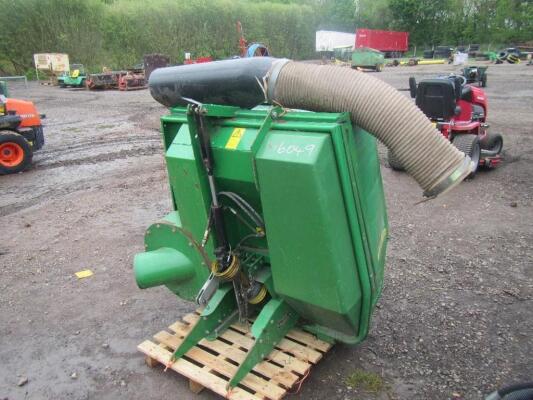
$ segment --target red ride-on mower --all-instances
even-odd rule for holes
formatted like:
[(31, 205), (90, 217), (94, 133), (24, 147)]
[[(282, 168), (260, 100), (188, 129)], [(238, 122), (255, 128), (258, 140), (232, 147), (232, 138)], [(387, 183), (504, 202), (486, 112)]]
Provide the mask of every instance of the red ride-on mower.
[[(503, 140), (501, 135), (487, 132), (489, 126), (486, 122), (487, 114), (487, 98), (482, 88), (467, 84), (464, 76), (449, 76), (422, 80), (417, 84), (414, 76), (409, 79), (411, 97), (415, 98), (416, 104), (435, 125), (437, 129), (459, 149), (471, 158), (473, 165), (471, 176), (475, 174), (478, 167), (493, 168), (501, 162), (501, 153), (503, 146)], [(396, 170), (403, 170), (402, 166), (389, 150), (388, 157), (390, 166)]]
[(44, 138), (41, 120), (44, 116), (38, 114), (34, 104), (31, 102), (9, 98), (0, 95), (0, 175), (15, 173), (23, 171), (31, 165), (34, 150), (40, 149), (44, 144)]

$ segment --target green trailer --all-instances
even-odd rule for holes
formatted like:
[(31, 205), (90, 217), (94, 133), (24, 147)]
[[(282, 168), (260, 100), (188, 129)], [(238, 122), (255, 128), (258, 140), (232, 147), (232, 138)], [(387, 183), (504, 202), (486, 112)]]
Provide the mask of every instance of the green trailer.
[(356, 68), (373, 69), (378, 72), (382, 72), (384, 65), (384, 54), (377, 50), (369, 48), (356, 48), (352, 53), (351, 58), (351, 62), (352, 68)]
[(66, 72), (58, 77), (58, 83), (60, 88), (71, 87), (85, 87), (86, 81), (87, 76), (83, 64), (72, 64), (70, 71)]

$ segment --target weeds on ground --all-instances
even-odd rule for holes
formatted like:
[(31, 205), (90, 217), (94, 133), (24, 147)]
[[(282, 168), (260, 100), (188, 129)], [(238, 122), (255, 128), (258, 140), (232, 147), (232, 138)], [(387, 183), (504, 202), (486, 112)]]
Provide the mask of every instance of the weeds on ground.
[(350, 387), (354, 389), (374, 393), (378, 393), (382, 391), (385, 387), (384, 382), (381, 376), (373, 372), (365, 371), (361, 369), (357, 369), (345, 379), (345, 384)]

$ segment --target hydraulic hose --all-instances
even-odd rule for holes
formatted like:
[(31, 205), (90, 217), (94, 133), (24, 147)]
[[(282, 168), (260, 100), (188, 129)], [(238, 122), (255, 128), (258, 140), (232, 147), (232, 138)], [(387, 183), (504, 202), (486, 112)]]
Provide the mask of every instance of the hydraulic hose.
[(153, 72), (149, 82), (152, 95), (157, 101), (169, 107), (186, 104), (189, 99), (202, 103), (224, 104), (249, 108), (265, 102), (279, 104), (284, 107), (327, 112), (349, 112), (352, 122), (372, 134), (388, 147), (410, 175), (418, 182), (427, 197), (433, 197), (448, 190), (463, 180), (471, 171), (470, 158), (456, 148), (440, 134), (426, 116), (410, 100), (388, 84), (368, 74), (347, 68), (298, 62), (267, 57), (255, 57), (159, 69)]

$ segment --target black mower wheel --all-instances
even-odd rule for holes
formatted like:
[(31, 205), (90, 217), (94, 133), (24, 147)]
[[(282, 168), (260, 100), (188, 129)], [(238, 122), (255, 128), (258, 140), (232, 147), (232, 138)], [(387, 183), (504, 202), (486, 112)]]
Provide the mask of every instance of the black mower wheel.
[(495, 133), (488, 133), (484, 139), (480, 141), (481, 151), (482, 155), (487, 156), (496, 156), (500, 154), (503, 148), (503, 139), (501, 134)]
[(404, 168), (397, 158), (394, 155), (391, 150), (388, 150), (388, 156), (387, 154), (389, 166), (394, 170), (397, 171), (404, 171)]
[(8, 131), (2, 131), (0, 134), (0, 175), (6, 175), (21, 172), (28, 168), (31, 164), (33, 155), (32, 149), (28, 141), (21, 135), (17, 133)]
[(466, 155), (470, 157), (473, 164), (472, 171), (469, 176), (469, 178), (473, 178), (478, 168), (481, 155), (481, 148), (479, 139), (477, 135), (469, 134), (458, 134), (453, 138), (452, 143), (458, 150), (462, 151)]

